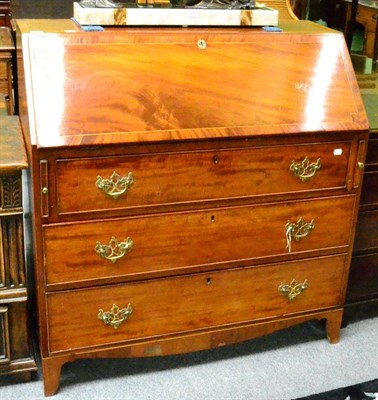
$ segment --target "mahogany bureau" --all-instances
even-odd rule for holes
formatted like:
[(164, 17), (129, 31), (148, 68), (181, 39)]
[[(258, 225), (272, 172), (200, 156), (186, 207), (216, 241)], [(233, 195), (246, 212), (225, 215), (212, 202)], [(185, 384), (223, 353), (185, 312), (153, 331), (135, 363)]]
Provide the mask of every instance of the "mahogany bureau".
[(59, 385), (61, 365), (79, 358), (161, 356), (217, 347), (239, 342), (313, 319), (327, 319), (327, 334), (331, 343), (338, 341), (368, 137), (368, 122), (342, 34), (305, 21), (282, 24), (283, 34), (264, 33), (261, 29), (147, 28), (53, 34), (23, 33), (20, 75), (20, 115), (31, 161), (35, 250), (35, 269), (39, 319), (39, 336), (46, 396), (54, 394)]
[(19, 380), (28, 380), (31, 376), (31, 372), (36, 371), (37, 367), (31, 352), (30, 334), (28, 328), (28, 293), (25, 262), (24, 245), (23, 205), (22, 186), (22, 171), (28, 167), (27, 159), (18, 117), (2, 116), (0, 120), (0, 255), (0, 375), (12, 375)]

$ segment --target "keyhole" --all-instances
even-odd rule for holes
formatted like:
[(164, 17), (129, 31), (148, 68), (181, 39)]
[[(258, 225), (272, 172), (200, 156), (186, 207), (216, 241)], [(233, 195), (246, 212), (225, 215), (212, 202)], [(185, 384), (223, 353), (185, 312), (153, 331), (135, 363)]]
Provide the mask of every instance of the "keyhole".
[(211, 222), (214, 223), (215, 221), (215, 217), (213, 214), (211, 217)]
[(211, 285), (212, 284), (212, 280), (209, 276), (209, 279), (208, 277), (206, 281), (207, 285)]
[(219, 156), (217, 155), (216, 154), (213, 158), (213, 160), (214, 164), (218, 164), (220, 160), (219, 161)]

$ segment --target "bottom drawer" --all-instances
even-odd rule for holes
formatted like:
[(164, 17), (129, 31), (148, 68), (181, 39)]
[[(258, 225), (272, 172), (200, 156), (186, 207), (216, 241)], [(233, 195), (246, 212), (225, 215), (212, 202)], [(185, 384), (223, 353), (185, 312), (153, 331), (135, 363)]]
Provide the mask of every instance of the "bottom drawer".
[[(50, 352), (55, 352), (108, 344), (204, 329), (218, 326), (316, 309), (340, 304), (343, 285), (345, 256), (340, 255), (264, 266), (235, 269), (226, 271), (197, 274), (173, 278), (158, 279), (127, 284), (113, 285), (98, 288), (67, 291), (47, 294), (49, 345)], [(130, 303), (132, 314), (116, 328), (99, 318), (101, 311), (108, 312), (113, 311), (113, 315), (108, 315), (110, 321), (113, 317), (117, 318), (115, 305), (126, 309)], [(299, 283), (306, 282), (308, 286), (298, 297), (291, 301), (280, 293), (279, 288), (282, 283), (290, 284), (294, 278)]]

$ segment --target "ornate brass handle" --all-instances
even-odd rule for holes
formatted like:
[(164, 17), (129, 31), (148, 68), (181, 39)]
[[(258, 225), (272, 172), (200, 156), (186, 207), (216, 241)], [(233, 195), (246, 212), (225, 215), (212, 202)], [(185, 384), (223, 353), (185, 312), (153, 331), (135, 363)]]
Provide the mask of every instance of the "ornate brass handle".
[(290, 221), (289, 220), (285, 226), (286, 238), (288, 251), (291, 252), (291, 243), (293, 238), (296, 242), (302, 239), (307, 236), (310, 232), (312, 230), (315, 228), (315, 223), (313, 219), (308, 223), (305, 223), (302, 217), (295, 223), (294, 223)]
[(113, 304), (112, 309), (109, 311), (104, 312), (102, 309), (99, 309), (98, 314), (98, 319), (102, 320), (105, 324), (110, 326), (114, 328), (114, 329), (118, 329), (119, 326), (129, 318), (133, 311), (133, 309), (130, 303), (129, 303), (127, 307), (122, 309), (121, 309), (115, 304)]
[(113, 236), (110, 241), (108, 245), (102, 243), (98, 241), (96, 242), (95, 251), (98, 254), (103, 258), (108, 260), (114, 263), (119, 259), (126, 255), (133, 247), (133, 242), (130, 237), (119, 243), (117, 239)]
[(135, 181), (133, 174), (130, 171), (127, 176), (122, 177), (114, 171), (109, 179), (104, 179), (100, 176), (97, 176), (96, 187), (103, 191), (104, 193), (114, 199), (118, 199), (122, 195), (128, 191)]
[(294, 278), (290, 284), (283, 283), (282, 282), (278, 288), (278, 290), (282, 296), (286, 297), (291, 301), (292, 301), (302, 293), (308, 286), (307, 280), (306, 280), (302, 283), (298, 283)]
[(303, 182), (305, 182), (315, 175), (316, 171), (320, 169), (321, 167), (320, 159), (318, 158), (316, 162), (309, 163), (311, 162), (309, 160), (306, 156), (305, 158), (302, 162), (298, 163), (297, 163), (293, 160), (290, 166), (290, 171)]

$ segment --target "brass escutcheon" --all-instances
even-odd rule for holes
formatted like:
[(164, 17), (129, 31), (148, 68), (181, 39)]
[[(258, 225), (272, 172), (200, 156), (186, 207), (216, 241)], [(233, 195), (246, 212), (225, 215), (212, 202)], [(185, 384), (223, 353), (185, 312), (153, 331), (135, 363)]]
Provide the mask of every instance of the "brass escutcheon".
[(318, 158), (316, 162), (309, 163), (311, 162), (309, 160), (306, 156), (305, 158), (302, 162), (298, 163), (293, 160), (290, 166), (290, 171), (303, 182), (305, 182), (315, 175), (316, 171), (318, 171), (321, 167), (320, 158)]
[(133, 242), (130, 237), (119, 243), (117, 239), (113, 236), (110, 241), (108, 245), (102, 243), (98, 241), (96, 242), (95, 251), (98, 254), (103, 258), (110, 261), (114, 263), (119, 259), (126, 255), (133, 247)]
[(109, 179), (105, 179), (100, 176), (97, 176), (96, 187), (103, 191), (107, 195), (114, 199), (118, 199), (122, 195), (128, 191), (135, 181), (133, 174), (130, 171), (127, 176), (122, 177), (114, 171)]
[(109, 311), (104, 312), (101, 308), (98, 311), (98, 319), (102, 320), (105, 324), (110, 326), (114, 328), (114, 329), (118, 329), (121, 324), (126, 321), (132, 313), (133, 309), (130, 303), (129, 303), (127, 307), (122, 309), (121, 309), (115, 304), (113, 304), (112, 309)]
[(301, 216), (295, 224), (289, 220), (285, 226), (286, 239), (288, 251), (291, 252), (291, 245), (292, 239), (299, 241), (305, 237), (315, 228), (315, 224), (314, 219), (307, 223), (306, 223)]
[(308, 288), (308, 284), (306, 279), (303, 283), (298, 283), (294, 278), (290, 284), (283, 283), (282, 282), (278, 288), (278, 290), (282, 296), (286, 297), (291, 301), (292, 301), (301, 294), (304, 290)]

